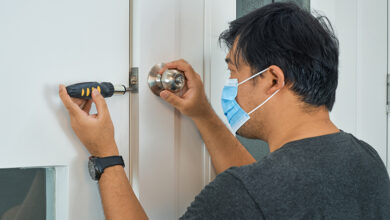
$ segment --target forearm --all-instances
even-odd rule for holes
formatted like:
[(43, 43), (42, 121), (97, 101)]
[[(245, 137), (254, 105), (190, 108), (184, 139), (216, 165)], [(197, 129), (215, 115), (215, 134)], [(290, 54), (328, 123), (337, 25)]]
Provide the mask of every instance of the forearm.
[(124, 170), (122, 166), (114, 166), (105, 169), (99, 181), (100, 191), (104, 210), (105, 216), (107, 220), (137, 219), (148, 219), (142, 207), (134, 193), (129, 182), (127, 178)]
[(192, 118), (201, 134), (203, 140), (206, 146), (211, 157), (212, 162), (216, 170), (217, 174), (224, 171), (229, 168), (233, 166), (238, 166), (247, 165), (255, 162), (255, 160), (249, 152), (245, 148), (229, 130), (212, 109), (211, 108), (207, 116), (196, 118)]

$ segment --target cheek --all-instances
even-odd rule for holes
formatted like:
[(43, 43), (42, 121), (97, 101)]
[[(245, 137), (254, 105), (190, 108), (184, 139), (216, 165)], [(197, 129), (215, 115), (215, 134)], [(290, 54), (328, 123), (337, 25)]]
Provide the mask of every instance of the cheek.
[(238, 92), (236, 100), (239, 105), (243, 108), (243, 110), (247, 112), (250, 111), (251, 103), (251, 99), (253, 95), (249, 92), (251, 92), (250, 86), (239, 86), (238, 88)]
[(234, 71), (230, 71), (229, 74), (229, 79), (237, 79), (237, 77)]

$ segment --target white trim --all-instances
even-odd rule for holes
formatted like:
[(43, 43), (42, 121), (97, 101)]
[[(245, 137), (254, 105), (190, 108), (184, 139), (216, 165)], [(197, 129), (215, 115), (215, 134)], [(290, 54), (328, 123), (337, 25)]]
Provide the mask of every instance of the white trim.
[[(128, 164), (129, 174), (129, 180), (135, 194), (139, 199), (139, 168), (138, 164), (139, 154), (139, 97), (138, 93), (131, 93), (129, 96), (130, 100), (129, 115), (130, 113), (129, 120), (129, 160)], [(130, 56), (129, 65), (129, 72), (132, 67), (139, 67), (139, 36), (140, 26), (138, 16), (139, 11), (138, 8), (138, 1), (130, 0), (129, 15), (130, 19), (129, 26), (130, 24), (129, 45), (130, 45), (129, 52)]]
[[(205, 0), (204, 35), (204, 80), (205, 90), (208, 98), (215, 111), (225, 124), (228, 124), (223, 114), (220, 102), (221, 91), (228, 76), (223, 74), (228, 72), (224, 59), (226, 55), (224, 49), (219, 47), (218, 42), (218, 37), (220, 33), (228, 27), (228, 23), (236, 18), (236, 0)], [(216, 175), (215, 170), (212, 165), (211, 159), (207, 151), (206, 147), (204, 147), (204, 184), (206, 185), (215, 178)]]
[(69, 189), (70, 191), (69, 184), (69, 168), (66, 166), (55, 166), (55, 212), (56, 220), (68, 220), (69, 218)]
[[(387, 2), (387, 74), (389, 74), (390, 72), (390, 50), (389, 46), (390, 38), (390, 14), (389, 16), (390, 10), (390, 5), (388, 0)], [(390, 115), (388, 112), (387, 117), (387, 141), (386, 139), (387, 145), (386, 143), (387, 149), (386, 148), (387, 153), (387, 158), (386, 165), (389, 175), (390, 175), (390, 134)], [(389, 76), (390, 75), (386, 76), (389, 77)], [(386, 98), (389, 99), (389, 97)]]
[(45, 183), (46, 203), (46, 219), (56, 219), (55, 212), (56, 214), (55, 208), (56, 210), (56, 200), (55, 202), (56, 197), (56, 193), (55, 188), (56, 190), (56, 168), (54, 167), (46, 167), (45, 172)]
[[(174, 192), (174, 200), (173, 198), (174, 204), (175, 214), (176, 218), (180, 218), (180, 204), (179, 206), (180, 198), (180, 152), (181, 148), (180, 144), (181, 134), (181, 116), (179, 111), (174, 108), (173, 111), (173, 142), (174, 160), (173, 165), (175, 169), (174, 172), (174, 179), (173, 184), (175, 189)], [(182, 41), (182, 17), (180, 12), (181, 8), (181, 0), (175, 0), (174, 7), (175, 7), (173, 12), (174, 14), (175, 29), (174, 30), (175, 34), (174, 35), (174, 48), (175, 54), (180, 54)]]
[[(203, 68), (203, 79), (206, 95), (210, 101), (211, 93), (211, 50), (212, 44), (211, 40), (212, 24), (212, 14), (211, 5), (213, 0), (204, 0), (204, 21), (203, 19), (204, 27), (204, 54), (203, 63), (204, 67)], [(204, 172), (203, 181), (203, 185), (205, 186), (211, 181), (213, 177), (212, 172), (213, 174), (213, 169), (210, 156), (208, 152), (205, 144), (203, 144), (203, 174)]]

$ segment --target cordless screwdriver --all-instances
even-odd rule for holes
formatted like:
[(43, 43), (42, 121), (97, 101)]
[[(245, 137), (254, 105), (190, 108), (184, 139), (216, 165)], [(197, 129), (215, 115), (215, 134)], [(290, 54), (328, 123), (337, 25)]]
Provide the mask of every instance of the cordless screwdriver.
[(104, 98), (110, 97), (114, 95), (115, 94), (124, 94), (128, 91), (130, 91), (126, 86), (122, 85), (113, 85), (112, 83), (108, 82), (100, 82), (102, 83), (94, 82), (82, 82), (84, 83), (79, 83), (67, 86), (66, 88), (67, 92), (71, 97), (83, 99), (91, 99), (92, 97), (92, 89), (97, 89), (101, 94)]

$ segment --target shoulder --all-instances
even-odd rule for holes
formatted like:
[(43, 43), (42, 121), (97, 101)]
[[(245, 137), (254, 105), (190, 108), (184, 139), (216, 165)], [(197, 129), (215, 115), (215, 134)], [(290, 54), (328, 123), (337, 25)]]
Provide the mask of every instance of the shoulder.
[(350, 141), (353, 146), (358, 146), (358, 148), (355, 147), (356, 151), (374, 159), (378, 164), (379, 162), (380, 166), (384, 165), (381, 158), (380, 157), (376, 150), (370, 145), (364, 141), (357, 138), (351, 134), (347, 134), (350, 136)]
[(262, 215), (261, 211), (257, 206), (240, 180), (227, 171), (225, 171), (217, 176), (214, 181), (207, 185), (195, 199), (188, 208), (185, 214), (180, 219), (262, 219)]

